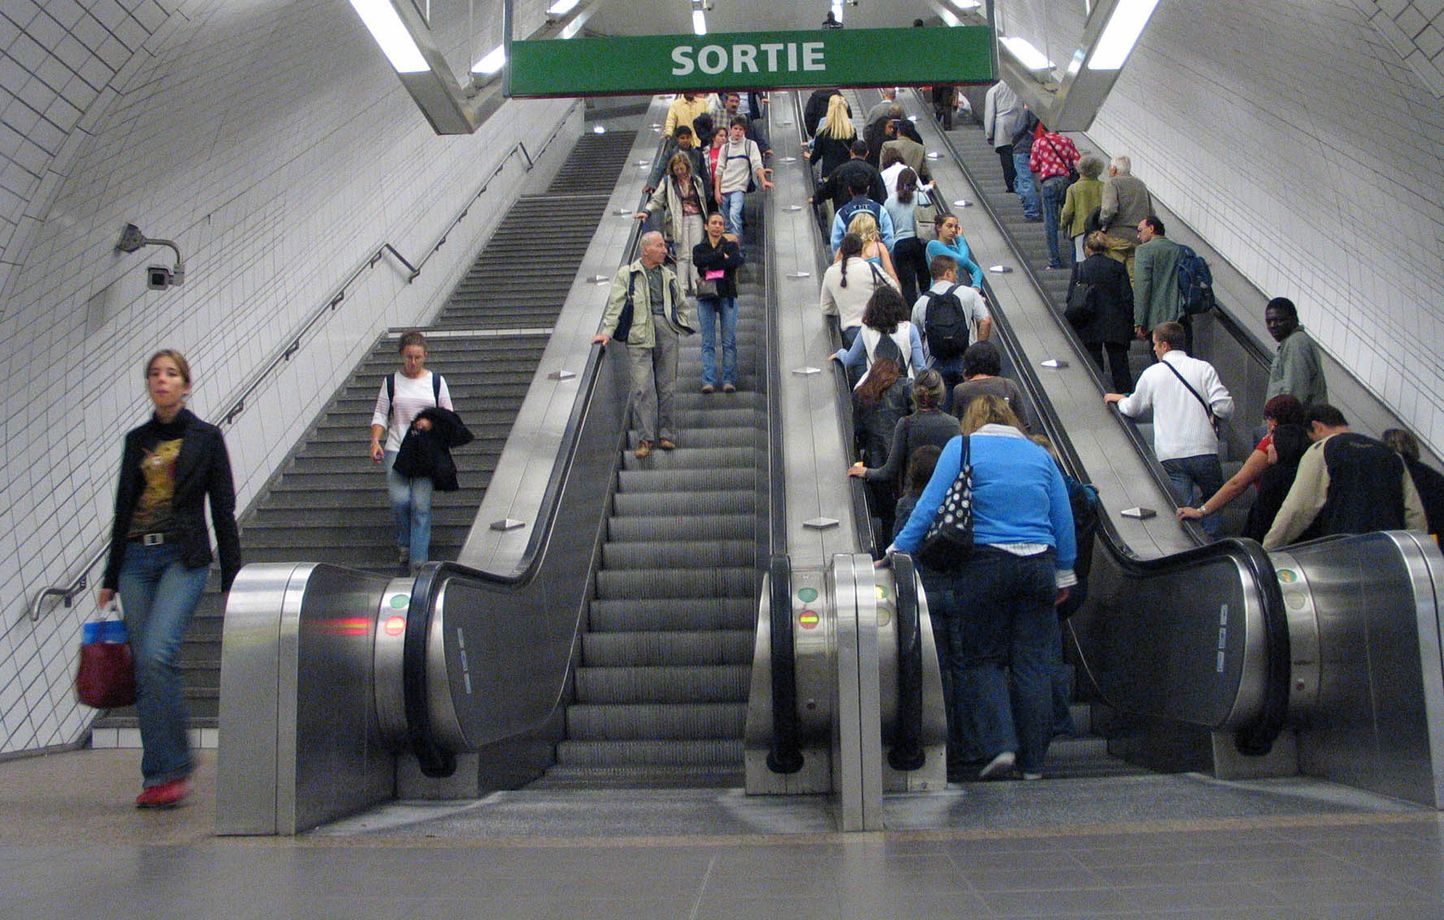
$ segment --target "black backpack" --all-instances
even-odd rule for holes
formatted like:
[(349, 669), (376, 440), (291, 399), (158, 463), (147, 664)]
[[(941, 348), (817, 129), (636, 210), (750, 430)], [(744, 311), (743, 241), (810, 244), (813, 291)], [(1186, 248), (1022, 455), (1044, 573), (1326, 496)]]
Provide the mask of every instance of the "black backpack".
[(928, 300), (924, 321), (924, 329), (929, 350), (935, 359), (946, 360), (963, 354), (970, 342), (970, 329), (967, 317), (960, 300), (955, 292), (960, 285), (956, 284), (942, 292), (928, 291), (924, 293)]
[(871, 364), (884, 359), (891, 360), (905, 373), (909, 367), (900, 348), (890, 335), (883, 334), (874, 349)]

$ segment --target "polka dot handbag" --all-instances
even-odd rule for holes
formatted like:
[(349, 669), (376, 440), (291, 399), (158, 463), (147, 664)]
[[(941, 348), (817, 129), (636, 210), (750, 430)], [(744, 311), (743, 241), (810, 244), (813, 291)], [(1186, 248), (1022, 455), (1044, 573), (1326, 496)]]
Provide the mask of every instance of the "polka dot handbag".
[(947, 570), (955, 568), (969, 557), (973, 548), (972, 468), (970, 461), (970, 438), (965, 434), (962, 439), (962, 455), (959, 474), (949, 488), (916, 555), (919, 562), (926, 567), (939, 570)]

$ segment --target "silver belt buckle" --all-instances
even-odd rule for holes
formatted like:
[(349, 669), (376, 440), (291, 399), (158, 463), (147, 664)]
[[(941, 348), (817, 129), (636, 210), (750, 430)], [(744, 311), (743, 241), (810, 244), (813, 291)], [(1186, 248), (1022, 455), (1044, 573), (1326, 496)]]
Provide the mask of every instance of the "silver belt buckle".
[(162, 533), (149, 533), (143, 535), (142, 540), (143, 545), (148, 546), (162, 545), (165, 541), (165, 535)]

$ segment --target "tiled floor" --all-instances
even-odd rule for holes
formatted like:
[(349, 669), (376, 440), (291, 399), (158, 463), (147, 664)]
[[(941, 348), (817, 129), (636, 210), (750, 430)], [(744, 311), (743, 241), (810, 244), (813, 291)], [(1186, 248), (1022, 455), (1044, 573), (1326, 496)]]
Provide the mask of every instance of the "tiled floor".
[(86, 751), (0, 764), (0, 914), (9, 917), (279, 918), (678, 918), (1147, 917), (1186, 918), (1444, 918), (1444, 834), (1436, 812), (1357, 799), (1349, 792), (1315, 809), (1270, 807), (1268, 800), (1299, 801), (1299, 790), (1234, 788), (1236, 817), (1191, 817), (1160, 813), (1121, 821), (1079, 812), (1073, 822), (1044, 820), (1063, 783), (1009, 784), (1001, 795), (1034, 797), (1033, 819), (992, 827), (968, 826), (969, 802), (991, 808), (980, 796), (957, 793), (949, 824), (926, 829), (847, 835), (833, 833), (694, 835), (676, 825), (666, 835), (435, 837), (419, 826), (406, 833), (341, 836), (318, 834), (294, 839), (213, 837), (214, 756), (202, 752), (194, 803), (166, 813), (137, 812), (128, 802), (138, 786), (138, 751)]

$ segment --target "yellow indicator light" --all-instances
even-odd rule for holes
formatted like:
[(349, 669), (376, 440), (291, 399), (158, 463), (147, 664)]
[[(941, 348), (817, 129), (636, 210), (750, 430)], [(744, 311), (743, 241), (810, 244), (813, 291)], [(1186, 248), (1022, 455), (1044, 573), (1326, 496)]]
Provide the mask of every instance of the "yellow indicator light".
[(810, 610), (803, 610), (799, 616), (799, 622), (803, 629), (814, 629), (821, 620), (817, 612)]
[(404, 632), (406, 624), (406, 618), (398, 615), (389, 616), (384, 622), (383, 629), (388, 636), (396, 636), (400, 635)]

